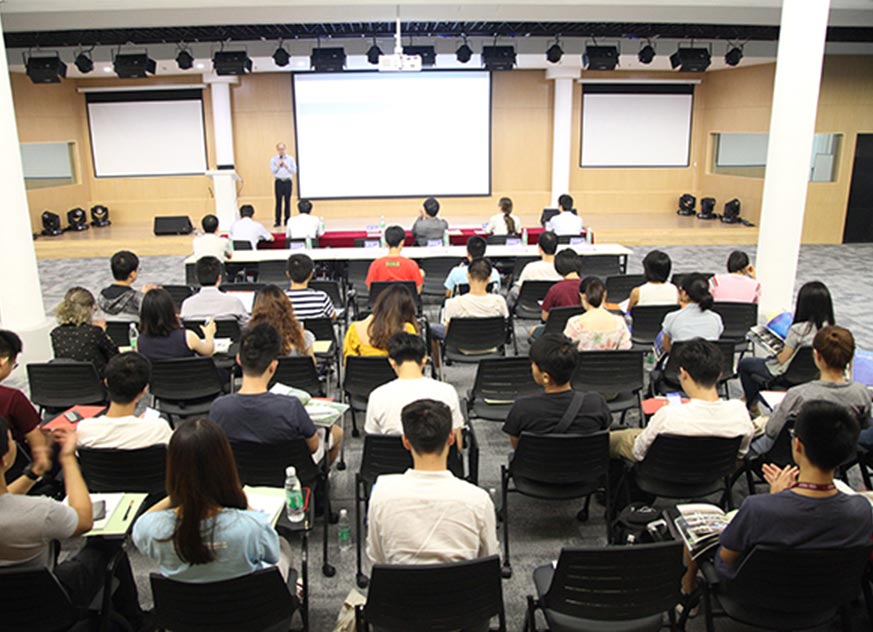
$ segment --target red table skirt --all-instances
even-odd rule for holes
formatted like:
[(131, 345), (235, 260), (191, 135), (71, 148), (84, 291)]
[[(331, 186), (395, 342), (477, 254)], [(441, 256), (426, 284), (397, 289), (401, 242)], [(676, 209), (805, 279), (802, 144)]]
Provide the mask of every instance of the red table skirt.
[[(367, 230), (328, 230), (319, 240), (319, 247), (354, 247), (356, 239), (364, 239), (368, 237)], [(459, 234), (450, 234), (450, 241), (452, 245), (466, 245), (468, 239), (474, 235), (486, 236), (480, 228), (462, 228)], [(275, 240), (271, 242), (259, 242), (259, 249), (286, 249), (285, 233), (274, 233)], [(528, 228), (528, 243), (535, 245), (539, 237), (545, 230), (541, 227)], [(411, 232), (407, 232), (406, 245), (411, 247), (414, 243)]]

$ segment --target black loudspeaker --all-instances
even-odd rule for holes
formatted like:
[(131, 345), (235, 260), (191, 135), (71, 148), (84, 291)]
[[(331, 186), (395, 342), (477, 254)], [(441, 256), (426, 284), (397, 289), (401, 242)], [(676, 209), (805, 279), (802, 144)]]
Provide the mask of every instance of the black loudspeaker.
[(193, 226), (188, 216), (160, 216), (154, 218), (154, 235), (186, 235), (193, 232)]

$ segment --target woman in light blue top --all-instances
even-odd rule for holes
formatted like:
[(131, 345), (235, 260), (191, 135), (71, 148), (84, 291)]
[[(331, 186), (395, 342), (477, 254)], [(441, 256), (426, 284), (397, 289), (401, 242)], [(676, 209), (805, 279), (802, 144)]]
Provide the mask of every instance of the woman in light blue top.
[(248, 509), (248, 503), (240, 482), (231, 448), (223, 431), (211, 421), (200, 419), (181, 424), (173, 434), (168, 446), (166, 482), (168, 497), (153, 507), (135, 523), (133, 534), (134, 543), (143, 554), (157, 561), (164, 576), (186, 582), (212, 582), (242, 576), (278, 563), (280, 559), (279, 538), (265, 514)]
[(710, 292), (708, 281), (704, 275), (697, 273), (686, 275), (680, 290), (680, 302), (684, 305), (680, 310), (668, 313), (664, 318), (662, 325), (662, 348), (668, 353), (674, 341), (680, 342), (699, 337), (711, 341), (715, 341), (719, 339), (724, 329), (723, 323), (720, 315), (711, 310), (714, 300)]

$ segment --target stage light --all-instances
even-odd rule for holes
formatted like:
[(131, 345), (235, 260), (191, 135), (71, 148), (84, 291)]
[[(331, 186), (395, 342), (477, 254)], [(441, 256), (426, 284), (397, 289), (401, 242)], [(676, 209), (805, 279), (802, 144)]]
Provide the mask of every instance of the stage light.
[(344, 70), (346, 63), (346, 54), (344, 48), (340, 47), (334, 47), (330, 48), (316, 48), (312, 50), (310, 60), (311, 68), (318, 72), (340, 72)]
[(513, 46), (498, 46), (484, 46), (481, 54), (483, 65), (487, 70), (510, 70), (516, 65), (516, 53)]
[(67, 212), (67, 220), (69, 225), (67, 230), (76, 231), (83, 231), (89, 229), (86, 212), (81, 208), (77, 207), (72, 209)]
[(469, 62), (473, 55), (473, 51), (467, 43), (466, 39), (465, 37), (462, 45), (458, 47), (455, 54), (458, 62), (465, 64)]
[(638, 55), (638, 59), (641, 64), (647, 65), (652, 63), (656, 56), (656, 52), (653, 46), (649, 43), (644, 46), (639, 50)]
[(587, 46), (583, 55), (583, 65), (586, 69), (591, 70), (612, 71), (618, 64), (619, 52), (617, 46)]
[(184, 70), (188, 70), (194, 67), (194, 58), (191, 52), (187, 48), (182, 48), (177, 55), (176, 60), (179, 69)]
[(41, 234), (45, 236), (55, 236), (60, 235), (64, 232), (61, 228), (61, 217), (55, 213), (46, 210), (41, 215), (41, 221), (43, 228)]
[(721, 218), (722, 222), (730, 224), (736, 223), (740, 223), (743, 221), (739, 218), (741, 210), (741, 203), (737, 197), (724, 204), (724, 213)]
[(411, 56), (421, 56), (422, 67), (433, 67), (436, 62), (436, 54), (434, 46), (411, 46), (403, 46), (403, 54)]
[(74, 64), (80, 73), (87, 74), (93, 71), (94, 67), (93, 61), (87, 52), (82, 51), (75, 57)]
[(149, 57), (147, 53), (134, 53), (120, 54), (115, 55), (113, 62), (114, 71), (119, 78), (146, 78), (149, 74), (153, 75), (156, 71), (156, 64), (155, 60)]
[(547, 49), (546, 54), (547, 61), (551, 63), (559, 63), (563, 55), (563, 51), (559, 44), (559, 40), (560, 39), (556, 38), (555, 43)]
[(713, 212), (716, 205), (716, 201), (715, 198), (709, 197), (701, 198), (700, 204), (701, 208), (701, 212), (697, 214), (698, 219), (707, 220), (712, 220), (717, 219), (718, 215)]
[(109, 211), (107, 207), (103, 205), (96, 205), (90, 208), (91, 225), (95, 227), (103, 227), (111, 225), (111, 222), (109, 218)]
[(376, 42), (374, 37), (374, 41), (372, 45), (368, 50), (366, 54), (368, 62), (372, 65), (378, 65), (379, 59), (383, 54), (383, 52)]
[(290, 62), (290, 55), (286, 49), (280, 44), (279, 46), (273, 54), (272, 57), (276, 66), (281, 67), (287, 66)]
[(244, 75), (251, 72), (253, 67), (253, 63), (246, 50), (238, 50), (236, 51), (218, 51), (214, 53), (212, 61), (214, 70), (217, 75), (224, 76), (235, 76)]
[(677, 214), (683, 216), (690, 216), (695, 214), (696, 200), (694, 196), (686, 193), (679, 198)]
[(726, 52), (724, 59), (727, 65), (733, 67), (737, 66), (743, 58), (743, 51), (741, 47), (734, 46)]
[(52, 56), (30, 57), (26, 59), (26, 73), (33, 83), (37, 84), (44, 83), (60, 83), (61, 79), (66, 77), (67, 71), (67, 66), (60, 58), (58, 54)]
[(703, 72), (711, 65), (711, 54), (708, 48), (679, 48), (670, 57), (671, 67), (682, 72)]

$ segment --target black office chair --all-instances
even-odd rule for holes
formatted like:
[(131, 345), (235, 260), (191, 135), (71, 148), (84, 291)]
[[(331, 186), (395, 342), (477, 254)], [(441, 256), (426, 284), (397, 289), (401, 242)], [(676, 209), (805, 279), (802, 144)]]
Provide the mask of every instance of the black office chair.
[(44, 363), (30, 363), (26, 366), (31, 402), (38, 407), (40, 415), (54, 416), (75, 405), (104, 404), (107, 398), (104, 386), (93, 364), (62, 359)]
[(381, 236), (371, 236), (373, 237), (359, 238), (354, 238), (353, 242), (354, 248), (375, 248), (380, 246), (381, 240)]
[(498, 618), (498, 631), (505, 632), (506, 626), (499, 561), (497, 555), (474, 560), (443, 564), (407, 565), (374, 565), (366, 605), (356, 607), (356, 619), (357, 631), (366, 632), (373, 627), (388, 632), (438, 632), (473, 628), (494, 617)]
[[(470, 289), (469, 284), (465, 283), (459, 283), (455, 285), (453, 292), (453, 296), (458, 296), (463, 295), (469, 293)], [(486, 285), (486, 292), (490, 294), (491, 293), (495, 293), (496, 288), (496, 284), (492, 281)]]
[(312, 318), (299, 321), (306, 331), (310, 331), (315, 337), (317, 341), (326, 341), (331, 343), (330, 347), (326, 353), (316, 353), (316, 357), (320, 360), (325, 360), (330, 362), (332, 370), (334, 368), (339, 372), (341, 369), (341, 350), (334, 325), (333, 319), (325, 318)]
[(445, 294), (445, 288), (444, 283), (449, 273), (455, 266), (459, 264), (460, 260), (455, 257), (434, 257), (419, 259), (419, 264), (426, 274), (422, 288), (422, 297), (434, 299), (441, 304)]
[(193, 287), (186, 285), (162, 285), (163, 289), (167, 290), (171, 297), (178, 314), (181, 309), (182, 302), (193, 295), (195, 293)]
[(609, 467), (609, 432), (604, 430), (586, 435), (570, 434), (542, 434), (522, 433), (514, 454), (508, 464), (501, 466), (501, 514), (503, 521), (504, 554), (503, 567), (503, 577), (511, 576), (509, 528), (508, 493), (513, 492), (540, 499), (561, 501), (586, 498), (584, 508), (577, 513), (577, 520), (586, 521), (589, 516), (590, 496), (600, 489), (605, 489), (606, 515), (610, 518), (605, 521), (608, 541), (610, 519), (612, 514), (608, 475)]
[(476, 363), (482, 360), (505, 357), (507, 339), (510, 334), (508, 321), (501, 316), (485, 318), (451, 318), (447, 328), (446, 337), (441, 346), (442, 363), (449, 365), (453, 362), (466, 363)]
[(669, 313), (680, 309), (679, 304), (673, 305), (658, 305), (634, 306), (631, 310), (632, 325), (631, 336), (634, 346), (643, 350), (648, 350), (654, 342), (661, 330), (664, 317)]
[(492, 235), (494, 234), (486, 236), (486, 243), (489, 245), (506, 245), (517, 244), (521, 245), (521, 235)]
[(607, 300), (612, 303), (619, 303), (629, 298), (630, 294), (633, 289), (642, 285), (646, 282), (645, 275), (641, 274), (635, 274), (629, 275), (625, 274), (607, 275), (605, 283), (607, 294)]
[(813, 357), (813, 350), (811, 346), (799, 347), (794, 355), (785, 371), (782, 375), (777, 376), (768, 382), (763, 390), (787, 390), (795, 386), (819, 379), (820, 373), (818, 368), (815, 364)]
[(593, 391), (601, 394), (606, 399), (611, 413), (621, 413), (621, 420), (623, 424), (627, 413), (631, 409), (638, 409), (641, 422), (644, 418), (642, 408), (642, 390), (644, 386), (644, 355), (643, 351), (623, 350), (612, 351), (590, 351), (580, 352), (578, 364), (571, 381), (574, 389), (579, 392), (588, 392)]
[(154, 612), (157, 624), (163, 629), (175, 632), (248, 632), (283, 629), (287, 630), (293, 615), (300, 605), (293, 591), (293, 576), (286, 585), (277, 568), (271, 567), (238, 577), (216, 582), (188, 582), (171, 579), (156, 573), (150, 575), (151, 588), (154, 600)]
[(128, 347), (130, 344), (130, 325), (133, 324), (138, 332), (139, 326), (139, 322), (106, 320), (106, 334), (115, 345), (119, 347)]
[(352, 437), (358, 437), (359, 433), (356, 421), (356, 413), (366, 411), (367, 403), (370, 393), (379, 386), (395, 379), (396, 375), (386, 357), (375, 357), (347, 356), (343, 380), (343, 389), (350, 407), (353, 428)]
[(318, 238), (286, 238), (286, 245), (288, 249), (293, 250), (309, 248), (318, 248), (320, 247)]
[(232, 247), (234, 251), (245, 251), (245, 250), (249, 251), (253, 250), (251, 242), (247, 240), (232, 240)]
[(585, 237), (581, 234), (565, 235), (558, 235), (558, 244), (565, 245), (572, 244), (574, 245), (585, 242)]
[(533, 380), (529, 357), (516, 356), (483, 360), (479, 362), (473, 386), (467, 395), (467, 410), (469, 415), (476, 418), (502, 422), (504, 421), (516, 398), (541, 392), (541, 387)]
[(368, 310), (372, 310), (378, 296), (384, 291), (396, 286), (402, 287), (407, 290), (415, 302), (419, 316), (422, 310), (421, 300), (415, 281), (375, 281), (370, 285), (367, 303)]
[(603, 279), (616, 275), (620, 275), (622, 272), (620, 255), (602, 254), (583, 254), (580, 258), (580, 269), (579, 274), (582, 278), (593, 275)]
[(681, 600), (681, 577), (684, 570), (682, 541), (672, 541), (630, 546), (562, 548), (556, 566), (549, 564), (535, 568), (533, 575), (537, 598), (528, 595), (524, 631), (536, 632), (536, 610), (542, 611), (550, 630), (608, 630), (612, 632), (656, 632), (662, 628), (663, 614), (667, 614), (671, 627), (675, 626), (675, 607)]
[[(223, 318), (214, 320), (216, 327), (215, 338), (226, 338), (236, 342), (240, 341), (241, 335), (241, 329), (238, 321), (234, 319)], [(202, 319), (186, 319), (181, 322), (185, 328), (195, 332), (202, 338), (203, 336), (201, 328), (207, 322)]]
[(153, 398), (156, 410), (169, 416), (171, 420), (175, 417), (185, 417), (208, 414), (212, 401), (224, 392), (224, 386), (212, 357), (193, 357), (153, 362), (149, 392)]
[[(755, 494), (756, 476), (763, 483), (763, 464), (769, 463), (782, 468), (789, 465), (795, 465), (791, 447), (791, 433), (796, 419), (792, 416), (787, 419), (769, 450), (763, 454), (758, 454), (750, 450), (744, 457), (741, 465), (734, 473), (730, 482), (731, 489), (740, 476), (745, 476), (749, 495)], [(865, 474), (863, 465), (861, 466), (862, 476)]]
[(542, 334), (563, 334), (565, 328), (568, 320), (573, 317), (584, 313), (586, 311), (580, 306), (576, 307), (562, 307), (554, 308), (549, 311), (549, 317), (545, 324), (545, 328)]
[(287, 262), (284, 260), (266, 260), (258, 262), (257, 282), (264, 284), (274, 284), (282, 286), (288, 283), (287, 270)]
[[(672, 342), (670, 353), (663, 358), (658, 368), (650, 374), (650, 393), (653, 397), (673, 392), (682, 392), (679, 376), (679, 364), (677, 359), (680, 355), (679, 350), (690, 341)], [(720, 339), (714, 342), (721, 353), (722, 370), (717, 385), (723, 387), (724, 398), (729, 398), (728, 382), (736, 377), (734, 361), (735, 343), (731, 340)]]
[(530, 320), (541, 320), (542, 310), (541, 304), (549, 290), (555, 282), (553, 281), (525, 281), (521, 287), (514, 311), (516, 317), (521, 319)]
[(278, 358), (278, 364), (275, 372), (270, 382), (270, 387), (277, 383), (303, 390), (307, 392), (314, 397), (325, 397), (324, 383), (320, 380), (315, 364), (309, 356), (288, 357), (284, 356)]
[(133, 449), (93, 448), (80, 446), (77, 451), (79, 463), (84, 478), (90, 492), (138, 492), (159, 495), (166, 494), (165, 479), (167, 449), (165, 445), (156, 445), (145, 448)]
[(339, 312), (347, 313), (347, 301), (343, 287), (339, 281), (319, 279), (320, 280), (311, 280), (308, 285), (309, 289), (325, 292), (331, 300), (336, 311)]
[(750, 348), (750, 342), (747, 338), (748, 331), (757, 324), (758, 314), (758, 305), (751, 303), (727, 302), (715, 302), (711, 310), (720, 315), (723, 323), (724, 329), (721, 335), (721, 339), (733, 342), (737, 351), (743, 354)]
[(268, 284), (265, 283), (235, 282), (237, 283), (225, 283), (220, 286), (220, 291), (225, 292), (258, 292)]

